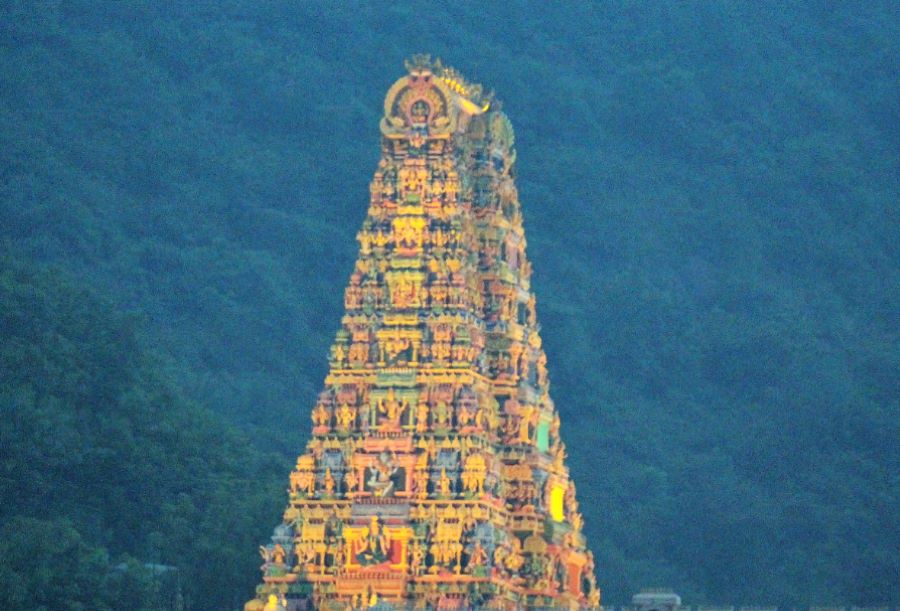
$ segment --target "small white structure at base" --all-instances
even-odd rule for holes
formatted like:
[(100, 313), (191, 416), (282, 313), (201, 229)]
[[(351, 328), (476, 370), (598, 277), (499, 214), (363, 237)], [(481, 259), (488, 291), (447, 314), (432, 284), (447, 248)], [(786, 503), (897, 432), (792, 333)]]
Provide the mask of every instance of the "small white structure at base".
[(681, 600), (680, 596), (670, 589), (654, 588), (647, 588), (632, 597), (632, 608), (636, 611), (679, 611), (681, 604)]

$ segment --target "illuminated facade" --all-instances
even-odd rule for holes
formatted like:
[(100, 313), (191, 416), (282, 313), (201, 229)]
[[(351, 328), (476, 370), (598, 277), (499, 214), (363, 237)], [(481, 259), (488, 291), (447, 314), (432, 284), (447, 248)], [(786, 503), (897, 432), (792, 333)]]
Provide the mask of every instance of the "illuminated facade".
[(516, 157), (511, 124), (488, 95), (439, 62), (416, 56), (387, 94), (381, 123), (382, 156), (371, 184), (371, 204), (358, 236), (359, 256), (344, 295), (345, 312), (330, 355), (330, 371), (312, 412), (312, 437), (290, 476), (289, 504), (270, 544), (263, 547), (263, 582), (245, 610), (345, 609), (386, 605), (449, 609), (469, 608), (596, 607), (600, 604), (593, 559), (582, 534), (583, 521), (565, 463), (565, 447), (559, 436), (559, 417), (550, 398), (546, 360), (539, 335), (519, 203), (512, 173)]

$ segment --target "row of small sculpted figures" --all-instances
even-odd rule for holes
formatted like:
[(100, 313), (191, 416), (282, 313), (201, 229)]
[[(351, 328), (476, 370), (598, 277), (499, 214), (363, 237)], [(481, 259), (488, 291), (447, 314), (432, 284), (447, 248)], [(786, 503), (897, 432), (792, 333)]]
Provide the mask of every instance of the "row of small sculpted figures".
[[(389, 261), (389, 255), (393, 253), (408, 257), (415, 257), (425, 254), (430, 254), (441, 257), (428, 262), (429, 271), (436, 272), (445, 271), (455, 272), (463, 268), (462, 259), (448, 257), (461, 250), (468, 252), (474, 251), (478, 253), (477, 263), (480, 269), (489, 270), (501, 265), (508, 271), (515, 273), (520, 270), (521, 279), (530, 279), (532, 269), (529, 262), (525, 260), (524, 243), (514, 247), (502, 247), (493, 243), (484, 243), (476, 248), (474, 244), (465, 244), (460, 241), (461, 235), (455, 231), (447, 233), (440, 229), (434, 230), (406, 228), (401, 230), (395, 229), (392, 233), (382, 232), (360, 232), (357, 237), (360, 244), (360, 255), (365, 258), (373, 257), (376, 262)], [(385, 265), (377, 265), (378, 270), (383, 272)]]
[[(570, 569), (557, 556), (542, 554), (523, 555), (520, 546), (504, 542), (494, 548), (493, 553), (481, 546), (479, 542), (463, 536), (462, 540), (420, 540), (416, 538), (406, 550), (404, 561), (413, 575), (436, 574), (444, 569), (454, 574), (480, 574), (486, 576), (490, 573), (523, 579), (535, 589), (558, 591), (561, 585), (569, 580), (566, 574)], [(353, 559), (352, 564), (377, 564), (387, 561), (390, 554), (390, 542), (383, 531), (371, 531), (356, 541), (296, 543), (291, 554), (278, 544), (271, 549), (260, 548), (266, 563), (283, 564), (295, 556), (294, 571), (324, 574), (343, 574), (348, 572), (347, 560)], [(590, 561), (588, 566), (578, 571), (592, 574), (594, 562)]]
[[(413, 472), (411, 491), (399, 491), (402, 493), (424, 499), (429, 497), (451, 499), (461, 495), (472, 497), (488, 492), (498, 498), (514, 498), (509, 495), (503, 495), (504, 489), (497, 476), (488, 477), (487, 472), (468, 469), (462, 472), (455, 472), (441, 469), (427, 471), (417, 470)], [(337, 472), (333, 475), (330, 469), (326, 469), (321, 479), (316, 473), (306, 472), (293, 472), (291, 476), (291, 493), (303, 493), (309, 497), (317, 497), (319, 492), (332, 496), (342, 496), (353, 498), (360, 493), (366, 493), (382, 498), (392, 498), (396, 493), (393, 482), (386, 480), (378, 480), (375, 474), (368, 481), (358, 476), (355, 471)]]
[[(481, 406), (462, 406), (454, 411), (450, 405), (442, 402), (433, 408), (424, 402), (419, 402), (415, 410), (407, 413), (408, 403), (404, 401), (397, 407), (378, 407), (377, 418), (365, 417), (354, 407), (344, 403), (332, 415), (328, 409), (320, 403), (314, 408), (311, 418), (316, 428), (330, 430), (334, 427), (339, 431), (348, 432), (366, 429), (397, 430), (407, 428), (421, 434), (433, 430), (453, 428), (497, 431), (503, 443), (510, 445), (535, 445), (540, 412), (537, 407), (530, 407), (518, 414), (499, 415), (493, 410), (483, 410)], [(557, 448), (558, 425), (551, 426), (548, 448)], [(375, 414), (376, 408), (370, 407), (370, 414)]]
[[(438, 271), (387, 272), (382, 278), (363, 277), (362, 273), (354, 273), (344, 294), (344, 306), (348, 313), (365, 309), (387, 309), (430, 308), (443, 310), (448, 308), (467, 309), (480, 314), (486, 319), (501, 320), (531, 327), (537, 323), (533, 303), (521, 302), (507, 290), (503, 294), (485, 293), (473, 286), (466, 286), (466, 278), (462, 273), (452, 272), (448, 274)], [(525, 305), (524, 317), (519, 314), (520, 303)]]
[(483, 300), (480, 294), (474, 293), (461, 286), (442, 283), (428, 286), (412, 281), (401, 280), (389, 286), (379, 285), (361, 288), (353, 287), (345, 292), (345, 306), (348, 311), (361, 310), (367, 308), (388, 309), (452, 308), (478, 310)]
[[(438, 471), (414, 471), (411, 491), (401, 493), (419, 498), (452, 499), (461, 497), (474, 498), (485, 494), (506, 500), (508, 508), (514, 511), (528, 507), (542, 511), (548, 511), (546, 487), (540, 487), (530, 482), (502, 482), (496, 475), (481, 471), (468, 469), (460, 473), (441, 469)], [(377, 487), (383, 482), (375, 480), (365, 481), (353, 471), (333, 474), (327, 468), (321, 481), (314, 473), (293, 473), (291, 481), (291, 492), (317, 498), (317, 491), (329, 496), (354, 498), (361, 493), (383, 498), (392, 498), (396, 493), (391, 482), (391, 490), (383, 495)], [(572, 527), (580, 532), (584, 523), (576, 501), (566, 498), (565, 513)]]
[[(481, 226), (497, 227), (502, 222), (494, 220), (502, 218), (503, 226), (511, 225), (517, 234), (521, 234), (521, 209), (517, 202), (507, 202), (503, 206), (503, 199), (498, 197), (494, 193), (468, 194), (479, 196), (478, 201), (473, 203), (470, 197), (458, 202), (456, 197), (433, 197), (426, 191), (421, 190), (414, 194), (402, 195), (396, 199), (386, 199), (374, 198), (367, 212), (366, 222), (372, 222), (372, 227), (377, 228), (379, 224), (389, 222), (398, 218), (408, 218), (429, 219), (441, 224), (453, 224), (462, 219), (466, 221), (472, 218), (477, 220)], [(464, 217), (460, 214), (473, 209), (472, 217)], [(469, 231), (463, 230), (462, 236), (472, 236)]]
[[(357, 339), (351, 343), (348, 332), (337, 339), (331, 350), (331, 360), (342, 363), (349, 362), (360, 364), (377, 360), (383, 362), (394, 361), (401, 353), (412, 351), (407, 356), (416, 355), (415, 361), (422, 359), (465, 361), (472, 362), (483, 347), (481, 337), (454, 337), (450, 340), (419, 329), (408, 329), (406, 337), (387, 329), (383, 334), (377, 331), (360, 331), (356, 324), (353, 332)], [(491, 367), (509, 373), (516, 371), (525, 374), (529, 360), (541, 361), (544, 357), (536, 351), (526, 351), (522, 343), (517, 342), (505, 350), (494, 351), (491, 360)], [(364, 336), (373, 332), (378, 332), (378, 339), (371, 339)], [(545, 366), (545, 360), (539, 366)]]
[[(441, 222), (433, 222), (429, 228), (423, 219), (412, 217), (395, 217), (390, 228), (378, 226), (369, 231), (361, 231), (357, 236), (360, 246), (360, 254), (365, 257), (373, 254), (377, 255), (397, 251), (405, 255), (412, 256), (427, 252), (436, 253), (447, 251), (457, 251), (466, 246), (465, 251), (477, 251), (479, 265), (483, 268), (492, 268), (499, 262), (505, 263), (509, 270), (516, 271), (519, 267), (519, 262), (525, 260), (524, 241), (514, 245), (511, 241), (502, 245), (495, 242), (482, 239), (479, 245), (462, 243), (463, 235), (460, 230), (443, 228)], [(462, 267), (461, 262), (457, 269)]]
[[(559, 430), (558, 414), (554, 411), (552, 402), (547, 396), (536, 402), (521, 402), (513, 398), (505, 399), (502, 410), (495, 399), (478, 400), (474, 394), (454, 396), (445, 394), (440, 396), (422, 391), (415, 400), (389, 389), (387, 395), (372, 401), (366, 396), (345, 396), (339, 402), (329, 394), (322, 392), (310, 416), (316, 426), (330, 426), (334, 424), (346, 427), (360, 422), (371, 426), (384, 423), (411, 424), (415, 421), (443, 425), (466, 425), (474, 419), (485, 418), (491, 427), (495, 427), (501, 423), (493, 420), (500, 414), (507, 417), (506, 427), (512, 427), (511, 417), (522, 434), (526, 431), (525, 426), (534, 426), (539, 422), (542, 411), (552, 415), (551, 432), (555, 437)], [(545, 377), (546, 373), (540, 371), (542, 364), (539, 360), (539, 378)], [(483, 412), (484, 416), (477, 416), (478, 412)]]
[(519, 321), (518, 310), (520, 301), (507, 295), (486, 295), (472, 287), (466, 287), (464, 275), (453, 272), (449, 277), (440, 273), (415, 271), (411, 272), (391, 273), (392, 277), (381, 280), (363, 280), (361, 275), (352, 277), (350, 285), (345, 289), (344, 304), (347, 312), (369, 308), (396, 308), (400, 309), (415, 308), (468, 308), (478, 312), (483, 308), (493, 317), (521, 324), (533, 325), (536, 319), (533, 313), (526, 310), (525, 320)]
[(383, 159), (380, 164), (385, 168), (376, 173), (370, 184), (372, 203), (390, 207), (397, 205), (397, 201), (404, 201), (407, 195), (413, 194), (424, 200), (442, 200), (453, 203), (456, 199), (461, 187), (458, 173), (452, 168), (453, 162), (448, 159), (436, 159), (429, 163), (422, 159), (408, 158), (400, 164)]
[[(418, 307), (445, 308), (449, 306), (468, 307), (478, 312), (483, 308), (485, 318), (498, 319), (532, 327), (536, 322), (533, 301), (521, 302), (507, 291), (503, 294), (483, 293), (465, 285), (465, 277), (453, 271), (448, 278), (445, 274), (433, 272), (416, 272), (392, 273), (391, 277), (380, 280), (363, 279), (361, 274), (354, 274), (344, 294), (344, 305), (348, 312), (370, 307), (382, 309), (391, 307), (398, 308)], [(524, 305), (524, 318), (519, 315), (520, 305)]]
[(394, 217), (391, 227), (386, 228), (379, 225), (371, 231), (362, 231), (357, 236), (360, 246), (360, 254), (367, 255), (375, 250), (386, 250), (392, 248), (398, 248), (404, 250), (421, 250), (427, 245), (437, 249), (453, 249), (459, 246), (463, 235), (460, 230), (454, 228), (448, 229), (441, 226), (445, 224), (434, 220), (430, 228), (424, 219), (416, 217)]
[(423, 433), (436, 428), (459, 427), (470, 427), (495, 429), (499, 424), (498, 416), (491, 410), (486, 411), (480, 406), (460, 406), (455, 410), (447, 403), (441, 402), (432, 407), (426, 402), (418, 402), (414, 410), (409, 410), (409, 401), (398, 401), (388, 403), (380, 402), (377, 408), (373, 406), (360, 410), (344, 402), (332, 412), (319, 402), (310, 416), (315, 426), (329, 429), (333, 427), (341, 431), (360, 430), (360, 427), (398, 430), (402, 427), (415, 427), (416, 432)]
[[(418, 352), (422, 344), (428, 345), (438, 343), (484, 347), (484, 333), (472, 318), (462, 313), (424, 313), (429, 315), (420, 317), (418, 312), (401, 316), (399, 321), (382, 322), (377, 316), (369, 315), (348, 316), (344, 318), (344, 327), (337, 333), (336, 342), (344, 347), (351, 342), (356, 345), (369, 346), (373, 351), (381, 343), (390, 354), (414, 346)], [(519, 354), (525, 348), (518, 343), (508, 349)]]
[(409, 363), (425, 363), (432, 361), (438, 363), (468, 365), (474, 362), (479, 353), (479, 347), (466, 343), (446, 342), (422, 343), (406, 338), (388, 338), (375, 342), (355, 342), (346, 346), (342, 343), (336, 343), (332, 346), (331, 359), (334, 364), (341, 366), (349, 365), (361, 368), (367, 364), (384, 366), (402, 361)]
[(520, 343), (513, 344), (510, 350), (495, 352), (490, 355), (483, 355), (480, 346), (464, 341), (442, 342), (430, 342), (406, 338), (395, 338), (389, 337), (382, 340), (355, 342), (348, 345), (340, 341), (331, 346), (331, 362), (337, 366), (346, 366), (363, 367), (367, 365), (385, 366), (402, 362), (424, 364), (430, 362), (449, 364), (468, 365), (476, 362), (479, 356), (486, 358), (487, 372), (492, 377), (503, 375), (507, 377), (514, 375), (524, 379), (528, 377), (533, 361), (536, 368), (534, 385), (541, 389), (547, 384), (548, 376), (546, 365), (546, 357), (543, 352), (523, 350)]

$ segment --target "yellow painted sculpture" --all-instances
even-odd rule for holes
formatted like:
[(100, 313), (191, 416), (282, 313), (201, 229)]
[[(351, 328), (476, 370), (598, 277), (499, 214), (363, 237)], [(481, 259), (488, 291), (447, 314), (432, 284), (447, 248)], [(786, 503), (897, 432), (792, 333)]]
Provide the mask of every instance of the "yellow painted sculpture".
[(290, 476), (289, 504), (270, 544), (261, 548), (263, 581), (246, 609), (357, 609), (388, 605), (463, 610), (472, 606), (498, 609), (599, 607), (600, 595), (594, 577), (594, 561), (582, 534), (583, 521), (565, 463), (565, 448), (559, 436), (559, 417), (550, 398), (546, 359), (539, 334), (520, 208), (512, 171), (516, 159), (512, 127), (497, 103), (454, 71), (424, 57), (416, 57), (386, 95), (382, 122), (382, 156), (371, 184), (368, 214), (358, 235), (359, 256), (345, 293), (345, 313), (330, 354), (330, 371), (312, 412), (312, 437)]

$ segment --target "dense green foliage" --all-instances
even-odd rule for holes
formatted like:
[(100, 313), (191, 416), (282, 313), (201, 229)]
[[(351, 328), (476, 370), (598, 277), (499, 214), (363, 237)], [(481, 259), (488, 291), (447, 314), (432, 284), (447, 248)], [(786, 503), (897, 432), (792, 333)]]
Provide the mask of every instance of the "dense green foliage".
[[(0, 496), (3, 500), (0, 533), (0, 594), (4, 609), (149, 609), (174, 607), (176, 593), (189, 608), (226, 608), (239, 600), (240, 592), (221, 589), (222, 582), (252, 588), (259, 562), (253, 550), (269, 529), (263, 525), (281, 505), (278, 472), (287, 470), (289, 463), (253, 448), (209, 412), (179, 397), (162, 375), (159, 364), (142, 351), (132, 320), (113, 313), (108, 304), (60, 279), (58, 272), (39, 272), (5, 258), (0, 273), (0, 331), (4, 340), (0, 346)], [(165, 580), (144, 565), (161, 565)]]
[[(900, 476), (898, 407), (900, 266), (900, 10), (894, 2), (737, 2), (630, 3), (270, 4), (7, 2), (0, 7), (0, 292), (0, 529), (0, 591), (11, 608), (100, 606), (128, 593), (144, 602), (159, 594), (143, 563), (176, 564), (188, 608), (221, 609), (247, 598), (257, 577), (256, 544), (277, 521), (290, 459), (301, 448), (355, 251), (353, 236), (366, 211), (368, 183), (379, 153), (377, 124), (383, 95), (411, 53), (429, 51), (497, 90), (518, 133), (519, 183), (553, 388), (607, 604), (623, 604), (640, 585), (671, 585), (690, 602), (900, 604)], [(48, 531), (71, 553), (59, 564)], [(65, 572), (70, 582), (57, 585), (48, 571)]]

